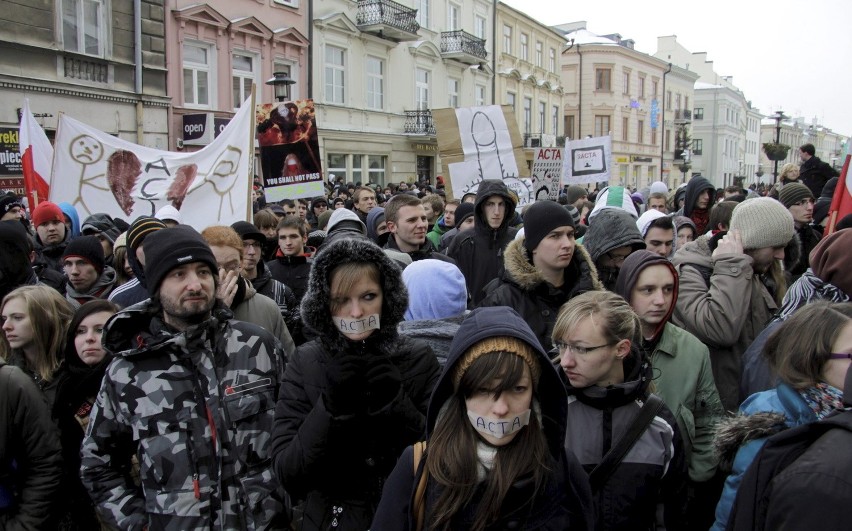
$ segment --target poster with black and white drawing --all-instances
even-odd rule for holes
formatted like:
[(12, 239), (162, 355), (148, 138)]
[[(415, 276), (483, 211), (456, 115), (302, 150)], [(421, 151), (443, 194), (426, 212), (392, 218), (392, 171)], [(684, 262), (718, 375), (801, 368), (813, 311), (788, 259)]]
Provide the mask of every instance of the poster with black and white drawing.
[(562, 184), (566, 185), (609, 181), (611, 173), (612, 159), (610, 135), (583, 139), (566, 142), (563, 164)]
[(532, 169), (532, 180), (533, 193), (535, 201), (548, 199), (556, 201), (558, 198), (563, 167), (563, 152), (561, 148), (536, 148)]

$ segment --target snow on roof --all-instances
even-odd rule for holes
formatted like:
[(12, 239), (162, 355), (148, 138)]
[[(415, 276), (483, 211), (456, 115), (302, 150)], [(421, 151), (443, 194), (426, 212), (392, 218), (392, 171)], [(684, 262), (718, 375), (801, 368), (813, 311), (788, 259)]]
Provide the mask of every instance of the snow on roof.
[(721, 88), (725, 87), (723, 85), (707, 83), (706, 82), (696, 81), (694, 87), (696, 89), (710, 89)]
[(613, 40), (596, 34), (584, 29), (583, 29), (568, 33), (564, 36), (568, 39), (574, 39), (575, 44), (579, 44), (583, 45), (588, 44), (602, 44), (617, 45), (618, 43)]

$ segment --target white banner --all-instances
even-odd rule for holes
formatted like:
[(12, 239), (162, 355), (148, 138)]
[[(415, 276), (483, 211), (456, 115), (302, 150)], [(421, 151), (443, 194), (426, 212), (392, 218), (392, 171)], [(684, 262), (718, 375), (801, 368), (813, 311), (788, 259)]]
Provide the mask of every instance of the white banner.
[(251, 219), (250, 189), (252, 182), (254, 151), (254, 104), (252, 96), (242, 104), (239, 111), (215, 140), (200, 151), (188, 153), (162, 151), (124, 141), (86, 125), (65, 115), (61, 115), (56, 139), (50, 199), (55, 202), (68, 201), (77, 209), (81, 220), (94, 213), (107, 213), (131, 222), (142, 214), (152, 216), (160, 207), (170, 204), (180, 211), (183, 223), (200, 230), (215, 224), (229, 225), (236, 221)]
[(612, 163), (611, 142), (611, 136), (588, 138), (566, 142), (563, 167), (562, 180), (563, 185), (598, 182), (606, 182), (610, 180)]

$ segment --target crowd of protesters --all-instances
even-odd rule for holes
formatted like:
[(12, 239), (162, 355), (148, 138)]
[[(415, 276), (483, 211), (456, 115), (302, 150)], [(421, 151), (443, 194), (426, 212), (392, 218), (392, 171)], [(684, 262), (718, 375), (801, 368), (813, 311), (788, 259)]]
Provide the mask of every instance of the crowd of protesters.
[[(341, 529), (345, 530), (498, 529), (582, 530), (800, 528), (806, 522), (828, 529), (846, 528), (842, 500), (851, 493), (849, 449), (821, 444), (819, 436), (848, 441), (852, 414), (844, 388), (852, 388), (852, 219), (841, 219), (833, 233), (823, 236), (835, 176), (804, 145), (801, 166), (784, 167), (776, 186), (718, 189), (698, 175), (673, 191), (659, 181), (646, 188), (564, 186), (556, 197), (525, 205), (500, 179), (484, 179), (476, 191), (454, 199), (442, 182), (346, 183), (330, 174), (325, 196), (268, 203), (257, 180), (252, 197), (253, 219), (195, 229), (184, 224), (175, 206), (127, 222), (100, 212), (82, 219), (69, 203), (42, 201), (29, 212), (13, 192), (0, 197), (0, 529)], [(815, 451), (776, 458), (791, 434), (813, 437)], [(808, 490), (790, 488), (811, 468), (821, 481)]]

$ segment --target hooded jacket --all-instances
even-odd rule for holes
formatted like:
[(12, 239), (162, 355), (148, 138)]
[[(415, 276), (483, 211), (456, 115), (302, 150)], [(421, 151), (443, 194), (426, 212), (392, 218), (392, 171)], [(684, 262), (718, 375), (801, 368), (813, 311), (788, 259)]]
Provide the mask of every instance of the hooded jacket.
[[(307, 292), (301, 306), (303, 324), (316, 334), (316, 339), (301, 345), (288, 363), (276, 412), (272, 443), (277, 478), (292, 497), (302, 502), (302, 530), (327, 529), (336, 518), (342, 529), (367, 529), (379, 500), (383, 484), (403, 449), (423, 436), (428, 399), (440, 370), (434, 355), (425, 344), (398, 335), (397, 327), (407, 306), (407, 292), (398, 266), (377, 246), (364, 238), (338, 240), (326, 246), (315, 256)], [(382, 288), (381, 326), (363, 341), (351, 342), (334, 327), (330, 307), (330, 279), (333, 269), (343, 263), (373, 262), (379, 269)], [(352, 414), (335, 414), (326, 406), (330, 369), (345, 355), (357, 355), (367, 359), (364, 370), (386, 356), (401, 374), (401, 385), (397, 397), (376, 412), (357, 408)]]
[[(448, 248), (447, 255), (455, 260), (465, 277), (471, 299), (471, 306), (476, 306), (486, 295), (483, 289), (488, 283), (502, 274), (503, 268), (503, 253), (506, 246), (513, 240), (517, 230), (509, 226), (514, 215), (516, 204), (503, 180), (487, 179), (479, 183), (474, 210), (476, 219), (473, 230), (459, 232)], [(505, 202), (505, 212), (500, 226), (494, 230), (489, 226), (484, 210), (485, 201), (494, 196), (500, 196)]]
[(116, 272), (111, 266), (105, 266), (103, 271), (90, 289), (84, 293), (76, 291), (70, 282), (67, 283), (65, 293), (66, 299), (75, 310), (86, 302), (98, 299), (107, 299), (115, 285), (116, 279)]
[(633, 250), (644, 249), (646, 245), (636, 225), (636, 219), (621, 209), (615, 208), (609, 208), (601, 211), (595, 218), (583, 240), (583, 245), (597, 268), (598, 276), (605, 288), (613, 291), (618, 274), (618, 267), (601, 267), (599, 260), (606, 253), (623, 246), (630, 246)]
[[(703, 177), (698, 176), (690, 179), (685, 188), (685, 200), (684, 207), (675, 214), (682, 215), (690, 219), (696, 225), (697, 235), (703, 234), (707, 229), (707, 223), (709, 219), (709, 212), (715, 197), (715, 188), (708, 180)], [(697, 210), (696, 205), (699, 195), (705, 190), (709, 190), (710, 194), (710, 201), (706, 210), (700, 211)]]
[(431, 230), (427, 234), (427, 240), (430, 241), (435, 249), (440, 249), (442, 236), (455, 227), (446, 227), (444, 224), (444, 215), (441, 215), (435, 223)]
[[(659, 412), (594, 497), (597, 518), (596, 530), (650, 530), (662, 527), (668, 530), (684, 529), (687, 469), (682, 439), (675, 420), (667, 405)], [(624, 360), (624, 382), (604, 388), (594, 385), (584, 388), (573, 388), (564, 376), (569, 395), (568, 402), (566, 449), (572, 451), (587, 472), (591, 472), (627, 430), (649, 395), (649, 387), (653, 373), (649, 362), (641, 349), (635, 347)]]
[[(454, 393), (453, 376), (455, 368), (468, 349), (481, 340), (496, 336), (509, 336), (519, 339), (532, 346), (541, 368), (541, 376), (533, 396), (540, 406), (541, 424), (547, 440), (552, 473), (542, 492), (533, 493), (528, 482), (521, 480), (511, 486), (503, 503), (503, 513), (497, 521), (486, 528), (490, 531), (515, 529), (538, 530), (559, 530), (592, 529), (591, 494), (587, 477), (573, 456), (564, 450), (566, 407), (566, 394), (559, 376), (532, 332), (515, 311), (505, 307), (476, 308), (463, 322), (451, 346), (449, 358), (430, 400), (426, 429), (427, 441), (439, 421), (443, 406)], [(409, 446), (402, 455), (386, 485), (376, 517), (371, 528), (384, 531), (414, 530), (411, 508), (414, 491), (419, 478), (413, 475), (413, 449)], [(484, 485), (480, 484), (469, 504), (452, 521), (451, 529), (469, 529), (473, 523), (484, 492)], [(431, 508), (438, 499), (441, 487), (430, 478), (427, 483), (426, 495), (425, 522), (431, 521)]]
[(605, 286), (598, 280), (596, 268), (585, 248), (576, 243), (571, 260), (563, 273), (564, 283), (559, 289), (548, 283), (532, 263), (524, 246), (524, 238), (516, 239), (507, 246), (504, 257), (504, 272), (501, 277), (491, 282), (485, 289), (488, 294), (479, 306), (508, 306), (518, 312), (530, 327), (546, 351), (552, 348), (551, 333), (561, 306), (575, 296), (593, 290), (603, 290)]
[[(116, 357), (108, 368), (96, 401), (81, 452), (81, 477), (106, 524), (123, 529), (208, 530), (215, 526), (227, 529), (265, 529), (287, 524), (280, 521), (283, 510), (283, 494), (272, 476), (270, 434), (273, 428), (273, 411), (284, 369), (284, 354), (274, 337), (260, 327), (231, 319), (231, 311), (219, 305), (208, 320), (176, 333), (163, 323), (160, 310), (149, 301), (119, 312), (107, 322), (102, 341), (105, 349)], [(140, 465), (141, 490), (133, 487), (127, 475), (134, 452)]]
[(709, 348), (714, 379), (725, 411), (735, 411), (740, 402), (739, 395), (742, 355), (748, 347), (770, 320), (778, 306), (758, 275), (752, 269), (752, 258), (744, 254), (723, 254), (713, 258), (710, 239), (705, 235), (679, 248), (672, 261), (679, 274), (679, 291), (672, 320), (677, 325), (692, 333)]
[(48, 268), (64, 274), (63, 257), (66, 247), (72, 238), (69, 231), (66, 229), (65, 237), (61, 242), (54, 244), (46, 245), (41, 242), (40, 236), (36, 232), (35, 239), (35, 245), (36, 259), (34, 263), (34, 267), (39, 268)]
[(712, 374), (708, 348), (690, 333), (668, 322), (673, 312), (678, 295), (678, 273), (668, 260), (652, 252), (641, 250), (630, 255), (625, 261), (620, 271), (615, 292), (630, 303), (635, 286), (642, 271), (651, 266), (663, 265), (671, 272), (674, 281), (672, 302), (665, 315), (650, 338), (643, 338), (642, 348), (649, 357), (654, 373), (654, 391), (674, 414), (684, 444), (690, 479), (695, 482), (705, 482), (713, 477), (716, 469), (717, 459), (714, 452), (713, 437), (717, 422), (725, 415)]
[(69, 202), (62, 202), (57, 204), (62, 211), (71, 221), (72, 226), (71, 229), (71, 239), (75, 238), (81, 234), (81, 225), (78, 213), (74, 207)]

